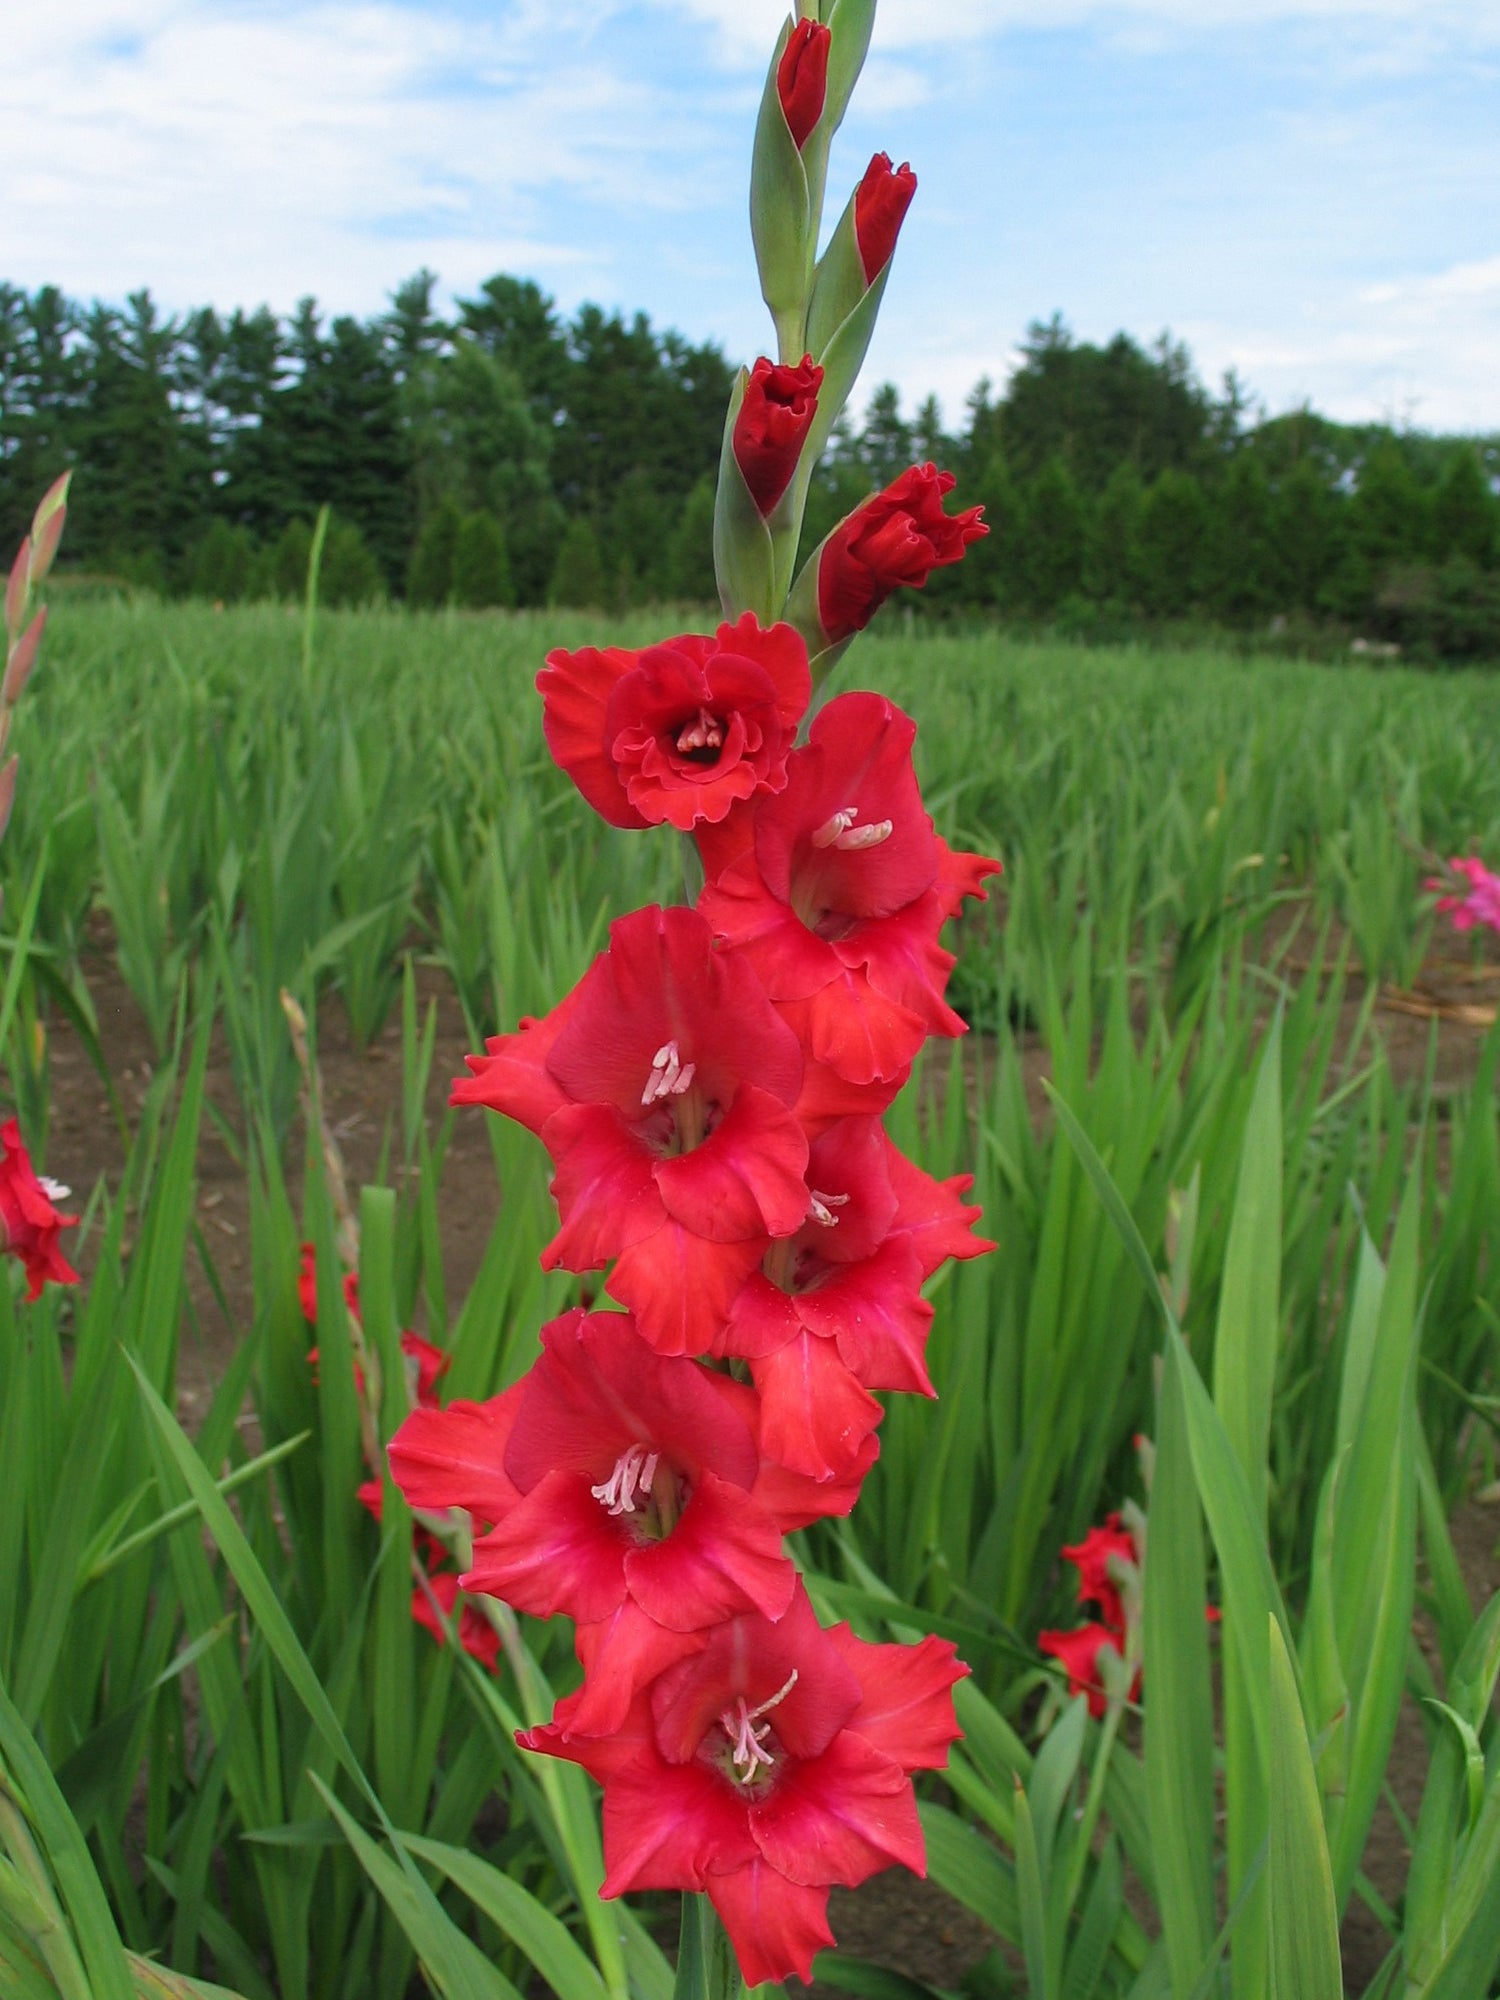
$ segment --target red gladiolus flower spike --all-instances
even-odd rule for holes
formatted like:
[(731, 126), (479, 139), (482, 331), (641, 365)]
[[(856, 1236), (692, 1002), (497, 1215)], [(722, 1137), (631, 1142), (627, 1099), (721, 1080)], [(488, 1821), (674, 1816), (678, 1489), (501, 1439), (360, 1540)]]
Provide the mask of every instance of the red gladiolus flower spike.
[(609, 1739), (579, 1738), (570, 1731), (572, 1697), (560, 1702), (554, 1723), (520, 1734), (522, 1746), (579, 1762), (604, 1785), (605, 1897), (646, 1888), (707, 1892), (725, 1925), (747, 1984), (811, 1977), (812, 1958), (832, 1940), (825, 1913), (831, 1885), (855, 1885), (896, 1862), (925, 1875), (925, 1849), (910, 1779), (916, 1769), (940, 1768), (957, 1733), (950, 1690), (966, 1672), (947, 1642), (929, 1638), (916, 1647), (868, 1645), (841, 1627), (823, 1631), (799, 1582), (792, 1605), (776, 1624), (752, 1613), (716, 1626), (702, 1649), (668, 1669), (634, 1700), (619, 1731)]
[(903, 222), (917, 187), (916, 177), (907, 163), (895, 169), (889, 155), (882, 152), (874, 155), (855, 194), (855, 232), (867, 286), (873, 284), (890, 260)]
[(818, 571), (818, 615), (830, 644), (841, 642), (866, 627), (887, 597), (898, 587), (923, 588), (933, 569), (960, 562), (968, 546), (988, 533), (979, 505), (950, 516), (943, 511), (943, 499), (956, 483), (955, 476), (930, 464), (913, 467), (842, 522), (823, 544)]
[(802, 19), (795, 24), (777, 70), (778, 98), (795, 146), (800, 152), (822, 115), (825, 101), (828, 62), (832, 36), (830, 27)]
[(551, 754), (598, 813), (614, 826), (637, 829), (665, 822), (687, 832), (699, 821), (717, 823), (740, 801), (784, 784), (786, 758), (810, 699), (811, 683), (805, 644), (791, 625), (777, 624), (763, 630), (750, 612), (733, 624), (722, 624), (714, 637), (684, 635), (637, 652), (616, 648), (553, 651), (536, 681), (544, 700), (544, 730)]
[(966, 895), (984, 896), (980, 881), (999, 864), (947, 849), (922, 806), (911, 759), (916, 725), (887, 699), (861, 691), (836, 698), (814, 720), (808, 744), (790, 759), (786, 791), (756, 806), (748, 847), (706, 886), (697, 905), (735, 957), (744, 956), (813, 1061), (852, 1085), (882, 1084), (881, 1101), (847, 1109), (879, 1109), (904, 1081), (911, 1061), (928, 1034), (959, 1035), (966, 1026), (942, 998), (954, 960), (937, 942), (943, 924)]
[(469, 1059), (474, 1076), (455, 1085), (453, 1101), (485, 1104), (537, 1129), (556, 1166), (552, 1187), (563, 1225), (543, 1256), (544, 1267), (586, 1271), (616, 1260), (607, 1289), (632, 1310), (647, 1341), (662, 1354), (705, 1353), (717, 1335), (734, 1296), (773, 1239), (796, 1234), (807, 1214), (807, 1136), (794, 1113), (805, 1071), (798, 1039), (771, 1007), (750, 965), (713, 949), (709, 925), (694, 911), (650, 907), (615, 922), (610, 944), (563, 1006), (562, 1025), (549, 1021), (490, 1042), (487, 1057)]
[(36, 1174), (21, 1136), (18, 1120), (13, 1117), (0, 1126), (0, 1249), (20, 1260), (28, 1280), (27, 1302), (37, 1299), (45, 1283), (76, 1284), (79, 1277), (62, 1254), (59, 1243), (61, 1231), (78, 1226), (78, 1218), (62, 1215), (54, 1205), (67, 1197), (69, 1190)]
[(824, 372), (807, 354), (797, 366), (782, 365), (761, 356), (751, 370), (733, 432), (734, 457), (760, 515), (769, 517), (791, 483), (815, 415)]

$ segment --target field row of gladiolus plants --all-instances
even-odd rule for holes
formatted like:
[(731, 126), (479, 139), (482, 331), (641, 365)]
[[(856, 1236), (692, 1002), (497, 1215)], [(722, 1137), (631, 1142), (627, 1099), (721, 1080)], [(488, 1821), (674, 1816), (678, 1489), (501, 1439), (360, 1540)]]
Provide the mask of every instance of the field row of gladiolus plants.
[[(727, 1831), (702, 1877), (751, 1980), (820, 1935), (803, 1905), (871, 1844), (928, 1874), (880, 1873), (832, 1908), (839, 1944), (810, 1960), (819, 1992), (1057, 1996), (1484, 1995), (1500, 1963), (1500, 1783), (1490, 1721), (1500, 1639), (1485, 1491), (1495, 1483), (1500, 1203), (1490, 879), (1454, 859), (1500, 860), (1500, 686), (1491, 681), (1015, 644), (991, 635), (866, 638), (832, 684), (874, 690), (913, 717), (922, 800), (948, 846), (1004, 862), (953, 927), (947, 1001), (969, 1033), (931, 1041), (885, 1120), (802, 1111), (808, 1217), (727, 1311), (744, 1356), (717, 1374), (692, 1361), (718, 1265), (663, 1318), (642, 1242), (580, 1243), (578, 1180), (624, 1169), (563, 1146), (586, 1107), (578, 1018), (633, 1034), (632, 953), (693, 954), (681, 836), (609, 826), (544, 750), (534, 677), (546, 649), (660, 638), (549, 618), (61, 606), (18, 724), (24, 772), (5, 846), (0, 1047), (12, 1102), (0, 1190), (11, 1256), (0, 1313), (0, 1993), (18, 1996), (621, 2000), (710, 1991), (715, 1935), (677, 1926), (690, 1784), (740, 1787), (760, 1844), (752, 1867)], [(695, 1063), (743, 1066), (772, 1124), (784, 1030), (726, 976), (648, 1055), (641, 1121), (688, 1117)], [(841, 798), (796, 867), (852, 868), (887, 837)], [(584, 1699), (602, 1711), (650, 1655), (651, 1690), (572, 1741)], [(732, 931), (732, 866), (712, 857), (703, 910)], [(26, 1158), (64, 1230), (15, 1206)], [(712, 1680), (731, 1642), (765, 1681)], [(447, 1080), (499, 1036), (459, 1106)], [(631, 1305), (639, 1353), (597, 1309)], [(582, 979), (574, 1020), (545, 1020)]]

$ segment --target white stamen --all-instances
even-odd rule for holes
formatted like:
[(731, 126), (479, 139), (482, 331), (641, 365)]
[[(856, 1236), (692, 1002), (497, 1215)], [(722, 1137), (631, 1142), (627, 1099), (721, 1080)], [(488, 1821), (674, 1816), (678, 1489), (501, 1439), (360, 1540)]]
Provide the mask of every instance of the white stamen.
[(820, 827), (811, 835), (812, 845), (816, 848), (822, 849), (836, 844), (847, 829), (853, 826), (857, 818), (857, 808), (850, 807), (838, 810)]
[(735, 1708), (724, 1711), (719, 1718), (721, 1726), (731, 1741), (733, 1762), (739, 1771), (739, 1782), (746, 1784), (753, 1782), (760, 1768), (772, 1769), (776, 1759), (762, 1747), (772, 1729), (768, 1723), (755, 1728), (756, 1721), (785, 1700), (797, 1683), (799, 1671), (794, 1668), (787, 1681), (775, 1695), (753, 1709), (749, 1708), (744, 1697), (739, 1697)]
[(835, 1227), (840, 1218), (832, 1211), (848, 1204), (851, 1198), (848, 1192), (836, 1195), (823, 1194), (816, 1190), (810, 1190), (810, 1216), (826, 1227)]
[(634, 1513), (650, 1493), (660, 1457), (658, 1452), (648, 1452), (645, 1445), (633, 1445), (618, 1459), (608, 1480), (591, 1488), (591, 1493), (614, 1516)]
[(70, 1188), (43, 1175), (39, 1181), (41, 1192), (48, 1200), (54, 1203), (68, 1199), (72, 1193)]
[(674, 1039), (657, 1051), (652, 1062), (652, 1071), (646, 1083), (641, 1100), (643, 1106), (648, 1107), (668, 1095), (683, 1095), (691, 1088), (696, 1068), (695, 1063), (681, 1064), (678, 1044)]
[(847, 852), (861, 851), (881, 844), (892, 836), (893, 822), (887, 819), (861, 827), (857, 825), (858, 807), (847, 807), (834, 814), (811, 835), (812, 846), (819, 849), (834, 847)]
[(887, 819), (862, 827), (851, 827), (839, 835), (834, 844), (843, 851), (859, 851), (880, 845), (890, 838), (893, 832), (893, 821)]

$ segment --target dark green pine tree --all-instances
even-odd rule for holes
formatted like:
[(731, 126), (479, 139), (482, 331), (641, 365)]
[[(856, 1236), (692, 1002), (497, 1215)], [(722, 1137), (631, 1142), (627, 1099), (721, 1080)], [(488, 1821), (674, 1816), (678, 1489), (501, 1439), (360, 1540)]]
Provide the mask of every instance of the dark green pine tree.
[[(0, 285), (0, 535), (7, 550), (14, 550), (29, 527), (34, 507), (44, 491), (76, 458), (89, 389), (87, 351), (79, 341), (80, 315), (55, 287), (43, 287), (31, 296), (11, 285)], [(90, 553), (74, 522), (66, 544), (68, 561), (79, 561)]]
[(1023, 492), (1021, 531), (1021, 582), (1026, 604), (1039, 613), (1048, 614), (1082, 587), (1088, 521), (1084, 503), (1068, 467), (1061, 457), (1052, 457)]
[(1341, 565), (1346, 532), (1345, 507), (1316, 457), (1300, 456), (1275, 487), (1270, 525), (1272, 577), (1280, 608), (1311, 613), (1324, 609)]
[(1245, 449), (1235, 452), (1222, 476), (1208, 492), (1208, 516), (1201, 576), (1205, 600), (1215, 613), (1235, 623), (1260, 618), (1277, 608), (1278, 595), (1272, 522), (1274, 500), (1264, 468), (1255, 452)]
[(456, 501), (448, 496), (426, 518), (414, 546), (407, 571), (406, 592), (408, 602), (416, 608), (440, 608), (454, 600), (454, 559), (459, 533), (465, 517)]
[(486, 511), (478, 511), (463, 518), (454, 543), (452, 562), (452, 599), (459, 607), (481, 609), (509, 606), (515, 601), (504, 531), (496, 516)]
[(859, 439), (859, 457), (870, 485), (877, 490), (885, 488), (913, 463), (913, 429), (901, 415), (898, 388), (888, 381), (874, 390)]
[(1193, 474), (1168, 469), (1149, 485), (1144, 497), (1138, 537), (1138, 586), (1143, 607), (1155, 616), (1183, 616), (1196, 605), (1202, 592), (1208, 509), (1202, 485)]
[(408, 453), (401, 426), (399, 390), (391, 357), (377, 330), (346, 316), (335, 319), (325, 339), (313, 300), (300, 303), (289, 341), (296, 379), (277, 397), (276, 419), (299, 509), (310, 513), (327, 503), (359, 530), (389, 585), (404, 573), (412, 535)]
[(485, 281), (477, 298), (459, 301), (460, 327), (517, 379), (537, 421), (546, 430), (553, 428), (567, 405), (571, 363), (567, 338), (552, 301), (534, 282), (500, 274)]
[(1085, 561), (1085, 590), (1092, 599), (1123, 609), (1138, 603), (1140, 591), (1140, 538), (1146, 491), (1134, 462), (1126, 458), (1116, 465), (1093, 511)]
[(600, 609), (605, 606), (609, 593), (598, 537), (587, 518), (579, 517), (570, 522), (560, 544), (549, 591), (551, 605), (564, 608)]
[(715, 483), (707, 476), (696, 485), (685, 501), (670, 541), (666, 569), (668, 594), (674, 599), (695, 604), (718, 605), (718, 592), (713, 551), (713, 531), (715, 508)]
[(202, 518), (191, 487), (191, 456), (171, 400), (172, 368), (180, 329), (172, 322), (159, 319), (149, 292), (132, 293), (123, 312), (97, 304), (85, 320), (89, 387), (77, 434), (77, 452), (89, 475), (78, 483), (73, 524), (77, 530), (76, 548), (128, 578), (161, 589), (198, 534)]
[(1493, 567), (1497, 559), (1497, 518), (1500, 512), (1475, 450), (1467, 445), (1455, 452), (1432, 501), (1432, 550), (1439, 563), (1460, 557), (1482, 568)]

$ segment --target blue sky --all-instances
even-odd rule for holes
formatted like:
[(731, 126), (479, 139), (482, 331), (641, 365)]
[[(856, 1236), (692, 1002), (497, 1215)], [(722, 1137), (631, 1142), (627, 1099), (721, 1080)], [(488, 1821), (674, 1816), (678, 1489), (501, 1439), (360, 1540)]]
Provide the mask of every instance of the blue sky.
[[(952, 422), (981, 372), (1003, 380), (1028, 321), (1059, 309), (1083, 338), (1180, 336), (1210, 384), (1232, 365), (1273, 413), (1306, 399), (1335, 416), (1500, 432), (1500, 0), (1135, 0), (882, 0), (870, 65), (834, 154), (833, 189), (851, 184), (877, 147), (913, 163), (920, 182), (864, 383), (894, 378), (909, 401), (935, 390)], [(767, 343), (744, 215), (749, 141), (765, 63), (785, 6), (763, 0), (55, 0), (8, 14), (0, 76), (0, 277), (116, 299), (144, 282), (165, 306), (290, 304), (310, 291), (331, 310), (376, 311), (399, 278), (426, 263), (453, 295), (500, 268), (535, 276), (569, 310), (586, 298), (634, 310), (747, 357)]]

